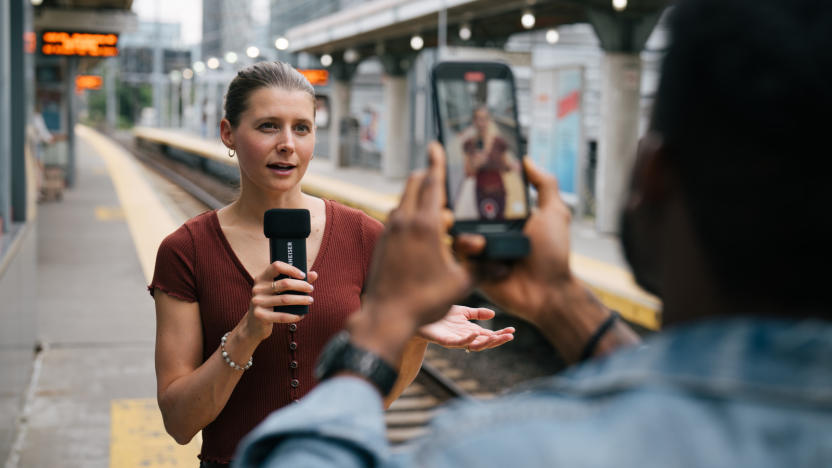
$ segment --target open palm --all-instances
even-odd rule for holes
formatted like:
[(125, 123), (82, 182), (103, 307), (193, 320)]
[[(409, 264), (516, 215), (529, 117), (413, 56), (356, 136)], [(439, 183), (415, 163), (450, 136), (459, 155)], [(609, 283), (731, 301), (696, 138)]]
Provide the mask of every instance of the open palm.
[(447, 348), (463, 348), (473, 351), (480, 351), (496, 347), (514, 339), (515, 330), (512, 326), (499, 330), (490, 330), (482, 327), (470, 320), (487, 320), (493, 318), (495, 314), (493, 310), (485, 308), (471, 308), (463, 306), (454, 305), (443, 318), (435, 322), (420, 327), (417, 331), (417, 335), (425, 340)]

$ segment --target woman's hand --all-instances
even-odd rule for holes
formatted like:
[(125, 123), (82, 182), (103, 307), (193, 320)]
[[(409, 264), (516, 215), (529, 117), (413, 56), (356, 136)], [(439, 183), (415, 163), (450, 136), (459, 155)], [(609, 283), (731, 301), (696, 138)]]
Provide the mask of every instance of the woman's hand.
[(485, 308), (471, 308), (463, 306), (453, 305), (444, 318), (421, 327), (417, 331), (417, 336), (425, 340), (447, 348), (464, 348), (471, 351), (481, 351), (499, 346), (514, 339), (515, 328), (509, 327), (494, 331), (484, 328), (470, 320), (487, 320), (493, 318), (495, 314), (493, 310)]
[[(306, 278), (302, 271), (295, 267), (280, 261), (276, 261), (271, 264), (255, 279), (248, 311), (241, 324), (243, 332), (256, 340), (262, 341), (271, 335), (274, 323), (291, 323), (301, 321), (304, 317), (286, 313), (274, 312), (273, 308), (277, 306), (294, 305), (311, 305), (313, 301), (311, 296), (295, 294), (278, 294), (287, 291), (294, 291), (309, 294), (314, 290), (312, 284), (318, 277), (317, 273), (311, 270)], [(281, 274), (289, 277), (277, 281), (273, 279)]]

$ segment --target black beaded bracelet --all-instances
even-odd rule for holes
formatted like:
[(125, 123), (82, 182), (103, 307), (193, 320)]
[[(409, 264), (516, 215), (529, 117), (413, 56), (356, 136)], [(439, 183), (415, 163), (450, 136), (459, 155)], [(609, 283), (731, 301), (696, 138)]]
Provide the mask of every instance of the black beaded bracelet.
[(610, 330), (619, 317), (618, 313), (612, 310), (610, 315), (597, 329), (590, 338), (584, 348), (579, 358), (579, 362), (583, 362), (590, 358), (594, 354), (598, 344), (603, 336)]

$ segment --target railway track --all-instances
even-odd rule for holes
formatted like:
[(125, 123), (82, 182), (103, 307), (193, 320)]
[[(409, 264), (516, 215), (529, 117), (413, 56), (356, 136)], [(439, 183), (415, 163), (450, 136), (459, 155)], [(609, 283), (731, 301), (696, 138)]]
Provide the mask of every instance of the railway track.
[[(449, 361), (440, 357), (429, 347), (421, 369), (415, 380), (391, 406), (385, 413), (388, 438), (394, 446), (402, 446), (425, 433), (427, 425), (442, 404), (453, 398), (483, 398), (491, 395), (480, 391), (476, 380), (464, 377), (464, 373), (451, 365)], [(154, 182), (172, 198), (186, 217), (190, 217), (208, 209), (217, 209), (232, 201), (235, 190), (227, 183), (213, 179), (190, 165), (171, 160), (160, 149), (146, 146), (138, 147), (129, 136), (122, 135), (115, 138), (142, 163), (162, 179)]]

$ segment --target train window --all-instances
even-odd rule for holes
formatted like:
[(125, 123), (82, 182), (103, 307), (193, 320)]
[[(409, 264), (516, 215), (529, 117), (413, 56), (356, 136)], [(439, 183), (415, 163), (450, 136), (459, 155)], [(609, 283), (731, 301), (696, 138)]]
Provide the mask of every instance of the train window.
[(329, 100), (328, 96), (318, 95), (316, 97), (316, 108), (315, 123), (318, 130), (328, 129), (330, 122), (330, 113)]

